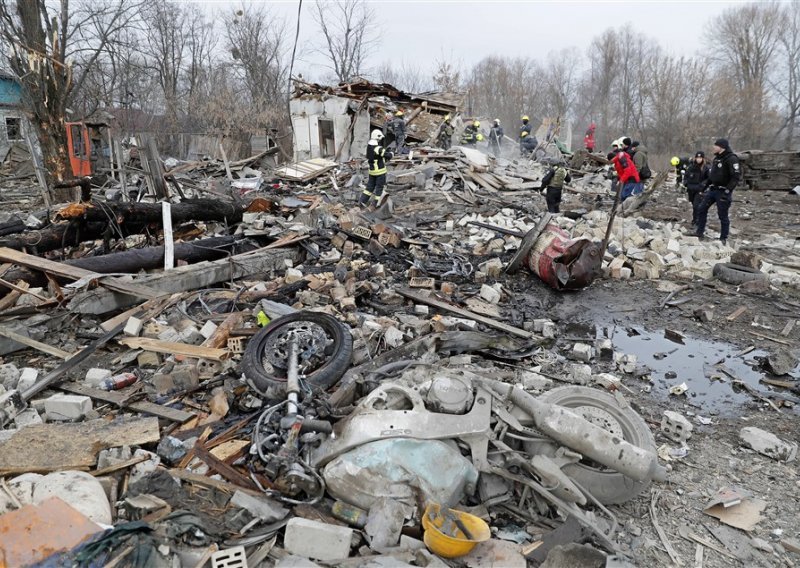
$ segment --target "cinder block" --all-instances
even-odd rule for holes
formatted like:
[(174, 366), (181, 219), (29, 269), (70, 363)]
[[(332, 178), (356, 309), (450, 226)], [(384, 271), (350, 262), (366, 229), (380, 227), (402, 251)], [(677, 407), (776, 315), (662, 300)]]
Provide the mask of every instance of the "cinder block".
[(85, 378), (86, 383), (94, 387), (98, 387), (102, 381), (112, 376), (112, 371), (107, 369), (99, 368), (90, 368), (87, 372)]
[(214, 322), (209, 320), (204, 324), (199, 333), (206, 339), (209, 339), (216, 331), (218, 326)]
[(499, 303), (501, 297), (501, 293), (494, 287), (483, 284), (480, 291), (480, 297), (491, 304), (495, 304)]
[(27, 426), (43, 423), (42, 419), (37, 411), (33, 408), (27, 408), (16, 415), (14, 419), (16, 428), (20, 429)]
[(588, 362), (592, 359), (593, 355), (593, 350), (592, 346), (584, 343), (576, 343), (573, 348), (572, 354), (574, 358), (580, 361)]
[(607, 361), (611, 361), (613, 358), (613, 345), (611, 340), (606, 338), (596, 340), (595, 347), (596, 351), (599, 356), (600, 360)]
[(143, 326), (143, 322), (141, 319), (134, 317), (130, 317), (127, 322), (123, 330), (124, 335), (132, 337), (138, 337), (142, 330)]
[(45, 411), (49, 420), (65, 421), (82, 419), (92, 408), (92, 399), (86, 396), (63, 394), (55, 394), (44, 401), (45, 407)]
[(684, 443), (691, 438), (693, 428), (693, 424), (687, 419), (679, 413), (672, 411), (665, 411), (662, 417), (661, 426), (662, 433), (668, 438), (678, 443)]
[(35, 384), (37, 380), (40, 372), (36, 369), (27, 367), (22, 369), (16, 388), (21, 392), (25, 391)]
[(284, 278), (286, 284), (291, 284), (300, 281), (303, 277), (303, 272), (295, 268), (290, 268), (286, 270), (285, 276), (285, 280)]
[(353, 528), (332, 525), (298, 517), (294, 517), (287, 523), (284, 539), (284, 547), (289, 553), (321, 561), (332, 561), (341, 560), (349, 557), (353, 533)]

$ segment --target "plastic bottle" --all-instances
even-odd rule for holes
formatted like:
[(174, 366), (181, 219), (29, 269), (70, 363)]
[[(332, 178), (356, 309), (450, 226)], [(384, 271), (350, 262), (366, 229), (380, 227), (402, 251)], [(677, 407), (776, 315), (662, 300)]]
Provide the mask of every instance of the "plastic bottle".
[(113, 376), (102, 381), (99, 386), (100, 389), (109, 391), (118, 390), (131, 385), (137, 382), (138, 378), (136, 374), (132, 373), (124, 373)]

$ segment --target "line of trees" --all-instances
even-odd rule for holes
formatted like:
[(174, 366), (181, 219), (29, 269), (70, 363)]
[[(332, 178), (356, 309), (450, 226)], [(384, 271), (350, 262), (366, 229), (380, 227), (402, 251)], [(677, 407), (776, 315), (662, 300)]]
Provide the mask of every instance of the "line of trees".
[[(368, 67), (379, 44), (377, 17), (365, 0), (317, 1), (304, 10), (303, 26), (314, 26), (318, 43), (301, 47), (299, 58), (313, 52), (329, 64), (306, 79), (325, 82), (346, 81), (361, 76), (415, 92), (437, 89), (465, 91), (470, 114), (500, 119), (512, 129), (524, 112), (536, 123), (541, 118), (559, 116), (573, 123), (577, 137), (594, 121), (600, 146), (623, 134), (643, 140), (653, 152), (688, 151), (718, 135), (730, 136), (737, 148), (796, 148), (800, 103), (800, 3), (762, 2), (732, 6), (709, 22), (710, 38), (703, 55), (677, 58), (628, 25), (603, 31), (584, 52), (574, 48), (555, 52), (542, 59), (490, 56), (467, 68), (452, 54), (437, 57), (432, 70), (400, 59)], [(80, 119), (99, 109), (127, 109), (131, 121), (138, 115), (157, 116), (160, 134), (191, 132), (244, 137), (269, 132), (289, 143), (288, 76), (294, 29), (261, 2), (210, 12), (193, 4), (161, 0), (0, 0), (0, 48), (7, 68), (21, 80), (27, 108), (40, 139), (47, 168), (55, 180), (68, 176), (63, 121)]]

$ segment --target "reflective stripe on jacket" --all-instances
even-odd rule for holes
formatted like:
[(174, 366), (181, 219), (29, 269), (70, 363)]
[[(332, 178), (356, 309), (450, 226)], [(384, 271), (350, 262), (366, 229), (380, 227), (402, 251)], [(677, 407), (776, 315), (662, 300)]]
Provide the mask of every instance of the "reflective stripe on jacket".
[(375, 176), (382, 175), (387, 173), (386, 163), (392, 156), (391, 152), (387, 152), (386, 149), (380, 146), (369, 144), (366, 151), (369, 168), (369, 176)]

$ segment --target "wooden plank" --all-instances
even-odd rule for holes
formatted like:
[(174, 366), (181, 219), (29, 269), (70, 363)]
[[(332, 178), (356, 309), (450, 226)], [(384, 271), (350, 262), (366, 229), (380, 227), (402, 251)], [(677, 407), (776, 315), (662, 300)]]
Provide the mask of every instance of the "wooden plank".
[(151, 299), (162, 295), (162, 293), (150, 288), (130, 282), (124, 281), (118, 278), (110, 277), (77, 267), (56, 262), (43, 258), (31, 255), (5, 247), (0, 247), (0, 260), (43, 272), (47, 272), (62, 277), (76, 280), (87, 279), (97, 280), (104, 287), (117, 292), (147, 299)]
[(229, 458), (235, 457), (252, 444), (250, 440), (230, 440), (217, 446), (210, 451), (211, 454), (218, 459), (229, 464)]
[(166, 406), (144, 401), (129, 402), (123, 393), (114, 391), (106, 391), (78, 383), (71, 382), (59, 385), (57, 388), (70, 393), (88, 396), (94, 399), (113, 404), (121, 408), (125, 408), (173, 421), (182, 424), (193, 418), (196, 414)]
[(27, 336), (15, 332), (7, 328), (0, 327), (0, 335), (16, 342), (30, 347), (47, 354), (66, 360), (68, 360), (73, 354), (35, 340)]
[(175, 342), (168, 342), (150, 338), (134, 337), (119, 339), (119, 343), (134, 349), (140, 349), (157, 353), (182, 355), (193, 358), (205, 359), (217, 361), (221, 361), (229, 357), (230, 353), (225, 349), (208, 348), (204, 347)]
[(749, 333), (754, 336), (780, 344), (788, 346), (792, 346), (790, 342), (785, 341), (775, 338), (753, 331), (748, 330), (748, 334)]
[(248, 477), (231, 466), (218, 459), (213, 455), (198, 442), (193, 448), (195, 456), (207, 464), (210, 469), (214, 470), (222, 476), (228, 481), (235, 485), (249, 489), (258, 489), (257, 485)]
[(5, 310), (15, 305), (18, 300), (21, 296), (22, 292), (28, 289), (30, 286), (28, 283), (20, 279), (17, 283), (18, 290), (23, 290), (21, 291), (13, 290), (5, 295), (0, 301), (0, 312)]
[(94, 420), (78, 423), (52, 423), (33, 425), (19, 430), (7, 440), (0, 442), (0, 473), (46, 472), (73, 469), (86, 469), (95, 465), (98, 453), (104, 449), (126, 445), (133, 446), (160, 441), (158, 418), (150, 418), (121, 419), (110, 422), (104, 419)]
[(746, 307), (742, 306), (741, 306), (729, 315), (726, 317), (727, 321), (733, 321), (743, 314), (747, 309)]
[(95, 477), (103, 476), (133, 466), (150, 459), (149, 455), (142, 455), (108, 466), (107, 467), (90, 472), (91, 475)]
[(33, 291), (29, 291), (29, 285), (25, 281), (20, 281), (24, 283), (24, 286), (11, 283), (1, 278), (0, 279), (0, 285), (7, 287), (14, 291), (22, 293), (28, 294), (42, 301), (48, 301), (49, 299), (32, 292)]
[(171, 203), (164, 201), (162, 204), (162, 213), (163, 235), (165, 249), (164, 254), (164, 270), (169, 270), (174, 268), (174, 242), (172, 224)]
[(797, 320), (789, 320), (786, 324), (781, 332), (781, 335), (785, 337), (789, 335), (792, 331), (795, 325), (796, 321)]
[(486, 325), (493, 328), (521, 337), (528, 339), (535, 339), (537, 336), (533, 333), (524, 330), (504, 323), (446, 303), (430, 297), (424, 296), (409, 289), (401, 289), (396, 290), (399, 294), (418, 303), (425, 304), (460, 316)]

